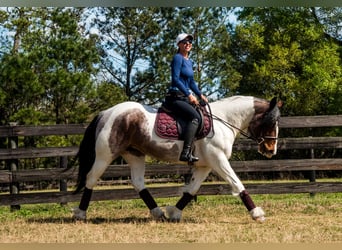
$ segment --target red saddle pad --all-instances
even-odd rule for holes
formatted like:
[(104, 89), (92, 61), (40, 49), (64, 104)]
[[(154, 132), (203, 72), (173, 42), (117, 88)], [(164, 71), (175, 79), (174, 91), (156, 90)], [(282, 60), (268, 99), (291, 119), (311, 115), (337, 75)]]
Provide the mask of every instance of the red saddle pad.
[[(155, 122), (155, 131), (158, 136), (162, 138), (169, 139), (180, 140), (181, 134), (181, 126), (173, 116), (170, 112), (166, 112), (164, 108), (160, 107), (158, 110)], [(201, 139), (207, 136), (210, 132), (212, 128), (212, 118), (204, 107), (203, 106), (201, 110), (202, 112), (202, 124), (203, 124), (196, 136), (196, 139)]]

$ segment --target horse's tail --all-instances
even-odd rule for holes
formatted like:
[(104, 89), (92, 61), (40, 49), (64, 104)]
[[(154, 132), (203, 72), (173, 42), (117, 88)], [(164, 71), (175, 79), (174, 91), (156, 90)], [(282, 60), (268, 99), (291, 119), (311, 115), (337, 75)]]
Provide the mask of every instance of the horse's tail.
[(101, 117), (100, 113), (93, 119), (86, 129), (82, 140), (80, 145), (79, 150), (76, 156), (79, 160), (79, 166), (77, 183), (77, 187), (75, 191), (72, 193), (76, 194), (80, 192), (85, 187), (87, 175), (91, 169), (95, 161), (96, 153), (95, 154), (96, 135), (96, 131), (97, 125)]

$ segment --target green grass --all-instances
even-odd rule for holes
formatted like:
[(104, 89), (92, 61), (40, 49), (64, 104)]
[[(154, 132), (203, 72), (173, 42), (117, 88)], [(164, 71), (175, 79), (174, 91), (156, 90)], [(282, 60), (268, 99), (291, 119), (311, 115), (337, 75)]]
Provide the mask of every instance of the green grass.
[[(133, 242), (137, 243), (152, 242), (164, 243), (179, 242), (232, 243), (230, 242), (283, 243), (342, 242), (342, 193), (333, 193), (331, 194), (316, 194), (313, 198), (308, 194), (260, 195), (252, 195), (253, 200), (265, 210), (267, 218), (266, 222), (262, 224), (256, 223), (251, 219), (240, 200), (230, 195), (210, 196), (198, 196), (197, 202), (192, 202), (183, 212), (183, 220), (179, 223), (158, 223), (151, 220), (147, 209), (141, 200), (106, 201), (92, 202), (88, 211), (88, 222), (74, 222), (71, 218), (71, 208), (77, 206), (77, 203), (70, 203), (65, 206), (54, 204), (22, 205), (19, 211), (11, 212), (9, 207), (0, 206), (0, 243), (10, 242), (69, 243), (102, 243)], [(156, 200), (161, 207), (175, 204), (179, 198), (161, 198)]]
[[(320, 206), (332, 206), (342, 203), (342, 193), (319, 193), (312, 197), (308, 194), (275, 194), (251, 195), (256, 204), (261, 203), (265, 203), (276, 206), (278, 203), (282, 206), (286, 207), (301, 206), (315, 207)], [(50, 217), (63, 217), (69, 215), (71, 207), (79, 205), (76, 203), (70, 203), (64, 207), (59, 204), (35, 204), (31, 205), (29, 204), (21, 205), (21, 209), (11, 213), (9, 206), (0, 206), (0, 224), (4, 221), (16, 220), (17, 218)], [(191, 202), (204, 208), (213, 207), (217, 205), (223, 205), (236, 206), (242, 210), (244, 209), (243, 205), (239, 199), (229, 195), (214, 195), (210, 196), (198, 196), (197, 202)], [(103, 201), (91, 202), (91, 209), (98, 209), (100, 208), (133, 210), (136, 209), (146, 209), (145, 205), (142, 200), (138, 199), (133, 200)], [(178, 196), (173, 198), (158, 198), (156, 199), (159, 206), (164, 206), (174, 204), (179, 200)], [(311, 208), (307, 208), (308, 212)]]

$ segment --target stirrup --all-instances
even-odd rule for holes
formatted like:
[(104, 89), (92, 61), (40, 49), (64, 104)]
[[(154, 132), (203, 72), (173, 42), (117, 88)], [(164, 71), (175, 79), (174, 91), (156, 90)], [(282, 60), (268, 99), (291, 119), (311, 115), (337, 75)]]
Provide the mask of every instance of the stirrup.
[(197, 157), (192, 155), (192, 151), (189, 149), (185, 149), (187, 150), (183, 150), (180, 156), (179, 160), (181, 161), (185, 161), (189, 163), (197, 162), (200, 159)]
[(198, 157), (191, 155), (190, 156), (182, 157), (181, 156), (179, 160), (182, 161), (188, 162), (191, 163), (196, 162), (200, 159)]

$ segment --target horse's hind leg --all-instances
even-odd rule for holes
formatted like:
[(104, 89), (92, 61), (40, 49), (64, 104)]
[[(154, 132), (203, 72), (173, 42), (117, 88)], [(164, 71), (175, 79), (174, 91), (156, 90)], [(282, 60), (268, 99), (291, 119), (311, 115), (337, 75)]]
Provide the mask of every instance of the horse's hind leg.
[(145, 156), (137, 151), (133, 154), (132, 152), (123, 154), (124, 158), (129, 165), (131, 170), (131, 181), (133, 186), (138, 193), (140, 197), (144, 202), (149, 209), (151, 214), (152, 218), (156, 220), (164, 220), (165, 218), (164, 213), (157, 204), (153, 197), (145, 186), (145, 181), (144, 177), (145, 173)]
[(106, 156), (108, 157), (102, 157), (97, 156), (91, 170), (90, 171), (87, 175), (86, 185), (84, 189), (82, 197), (78, 208), (73, 209), (73, 218), (76, 219), (81, 220), (85, 220), (86, 218), (86, 213), (89, 206), (93, 190), (93, 189), (97, 183), (97, 181), (101, 176), (104, 172), (112, 160), (112, 157)]

